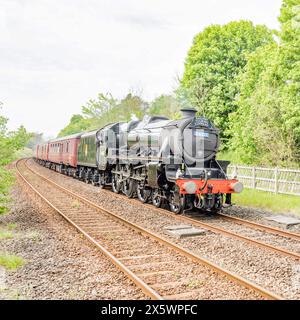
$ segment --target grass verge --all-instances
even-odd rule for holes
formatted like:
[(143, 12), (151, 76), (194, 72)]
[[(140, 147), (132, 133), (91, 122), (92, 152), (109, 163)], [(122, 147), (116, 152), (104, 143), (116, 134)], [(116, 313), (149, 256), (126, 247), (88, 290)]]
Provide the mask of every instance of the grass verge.
[(0, 227), (0, 240), (3, 239), (12, 239), (14, 237), (14, 233), (11, 231), (14, 231), (17, 227), (18, 226), (14, 223), (10, 223), (2, 227)]
[(5, 230), (0, 230), (0, 240), (3, 239), (11, 239), (13, 238), (13, 234), (12, 233)]
[(232, 200), (233, 203), (240, 206), (252, 207), (259, 208), (279, 213), (292, 213), (300, 215), (300, 197), (298, 196), (287, 195), (279, 194), (252, 189), (244, 189), (241, 194), (234, 194)]
[(5, 254), (0, 254), (0, 265), (9, 270), (14, 270), (20, 267), (24, 264), (24, 262), (23, 258), (20, 257), (15, 255)]

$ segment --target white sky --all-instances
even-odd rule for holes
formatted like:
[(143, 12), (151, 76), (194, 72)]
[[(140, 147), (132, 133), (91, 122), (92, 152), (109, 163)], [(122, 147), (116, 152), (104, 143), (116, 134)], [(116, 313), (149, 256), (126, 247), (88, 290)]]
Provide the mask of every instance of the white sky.
[(117, 97), (122, 97), (130, 90), (141, 91), (144, 98), (149, 100), (163, 93), (170, 93), (176, 86), (176, 75), (182, 75), (185, 57), (195, 35), (209, 25), (214, 23), (223, 24), (233, 20), (248, 19), (257, 24), (265, 24), (271, 28), (279, 28), (277, 18), (280, 10), (281, 0), (60, 0), (0, 0), (0, 99), (4, 104), (1, 112), (9, 118), (9, 129), (15, 129), (22, 123), (30, 131), (44, 132), (48, 135), (56, 135), (68, 122), (72, 114), (80, 113), (81, 107), (88, 99), (96, 97), (98, 92), (110, 92)]

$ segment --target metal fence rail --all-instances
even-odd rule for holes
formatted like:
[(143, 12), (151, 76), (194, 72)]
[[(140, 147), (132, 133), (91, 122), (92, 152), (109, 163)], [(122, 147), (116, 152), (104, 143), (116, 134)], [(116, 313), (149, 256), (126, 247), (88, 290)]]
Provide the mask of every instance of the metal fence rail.
[(255, 167), (236, 165), (230, 165), (228, 168), (228, 175), (231, 176), (236, 175), (237, 178), (243, 183), (245, 187), (255, 189), (277, 193), (293, 195), (297, 195), (300, 196), (300, 170), (273, 168)]

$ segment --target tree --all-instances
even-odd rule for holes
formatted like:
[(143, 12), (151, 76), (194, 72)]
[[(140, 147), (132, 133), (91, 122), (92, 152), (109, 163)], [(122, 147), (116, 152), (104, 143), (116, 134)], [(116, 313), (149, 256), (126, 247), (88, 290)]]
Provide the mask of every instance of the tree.
[(72, 116), (70, 122), (65, 128), (60, 131), (58, 136), (61, 137), (74, 134), (80, 132), (85, 131), (88, 127), (88, 122), (87, 122), (82, 115), (76, 114)]
[(206, 28), (194, 38), (193, 44), (188, 53), (185, 64), (185, 70), (183, 78), (181, 82), (182, 90), (188, 91), (186, 95), (197, 108), (199, 113), (213, 120), (216, 126), (221, 129), (222, 136), (229, 138), (231, 134), (227, 131), (229, 122), (228, 115), (237, 110), (236, 97), (239, 92), (239, 87), (237, 82), (238, 76), (242, 73), (247, 61), (248, 55), (253, 52), (259, 47), (274, 42), (272, 31), (262, 25), (254, 26), (252, 22), (248, 21), (241, 21), (237, 22), (231, 22), (223, 26), (217, 25), (213, 25)]
[(120, 112), (119, 116), (122, 115), (124, 120), (127, 121), (131, 119), (133, 117), (142, 118), (145, 114), (148, 108), (149, 107), (147, 102), (146, 102), (139, 96), (138, 96), (131, 93), (127, 94), (125, 98), (121, 100), (119, 105), (117, 109), (119, 113)]
[[(22, 125), (18, 130), (14, 131), (8, 132), (4, 129), (0, 134), (0, 166), (5, 165), (9, 163), (14, 159), (16, 151), (21, 150), (27, 143), (31, 137), (32, 135), (26, 131), (26, 130)], [(5, 124), (7, 121), (7, 119), (3, 118), (5, 119)], [(1, 118), (0, 121), (1, 123)]]
[(295, 21), (299, 20), (299, 1), (284, 0), (281, 11), (281, 31), (279, 35), (280, 44), (275, 43), (260, 49), (251, 55), (245, 68), (245, 72), (240, 78), (240, 96), (237, 102), (239, 108), (231, 117), (231, 131), (232, 137), (231, 145), (241, 156), (242, 161), (249, 163), (257, 162), (266, 164), (283, 165), (299, 162), (300, 158), (300, 66), (300, 52), (299, 29)]
[(179, 112), (180, 108), (179, 102), (178, 101), (174, 96), (170, 95), (160, 95), (160, 96), (153, 100), (150, 105), (148, 112), (151, 115), (159, 115), (166, 116), (172, 119), (172, 118), (176, 118)]
[(7, 196), (9, 192), (10, 187), (13, 181), (13, 175), (5, 169), (4, 166), (14, 160), (16, 156), (16, 152), (24, 147), (30, 138), (31, 136), (22, 125), (18, 130), (10, 132), (7, 129), (7, 125), (8, 119), (0, 115), (0, 214), (1, 214), (7, 211), (7, 204), (8, 200)]
[(63, 136), (84, 131), (97, 129), (103, 127), (109, 123), (121, 121), (129, 121), (133, 116), (140, 118), (145, 114), (148, 108), (148, 104), (140, 97), (131, 93), (129, 93), (121, 100), (116, 99), (110, 94), (99, 93), (96, 99), (89, 100), (86, 105), (82, 107), (82, 115), (73, 115), (68, 125), (60, 131), (59, 136)]

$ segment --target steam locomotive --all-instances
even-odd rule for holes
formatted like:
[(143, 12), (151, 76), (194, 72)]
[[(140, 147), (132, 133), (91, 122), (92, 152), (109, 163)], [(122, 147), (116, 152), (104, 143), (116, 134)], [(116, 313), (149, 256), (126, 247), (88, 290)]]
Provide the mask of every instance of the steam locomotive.
[(203, 117), (196, 117), (196, 109), (182, 109), (182, 118), (178, 120), (173, 120), (160, 116), (145, 116), (142, 120), (136, 121), (111, 123), (100, 129), (85, 133), (81, 133), (53, 140), (36, 146), (35, 155), (36, 161), (46, 167), (103, 188), (108, 186), (116, 193), (123, 193), (130, 198), (136, 196), (142, 203), (151, 202), (157, 207), (168, 205), (171, 211), (177, 214), (196, 208), (203, 211), (217, 212), (222, 209), (224, 203), (230, 206), (231, 202), (231, 194), (242, 192), (243, 184), (235, 179), (228, 179), (226, 173), (229, 162), (216, 160), (216, 155), (220, 144), (219, 131), (210, 120)]

